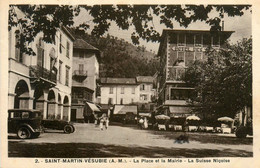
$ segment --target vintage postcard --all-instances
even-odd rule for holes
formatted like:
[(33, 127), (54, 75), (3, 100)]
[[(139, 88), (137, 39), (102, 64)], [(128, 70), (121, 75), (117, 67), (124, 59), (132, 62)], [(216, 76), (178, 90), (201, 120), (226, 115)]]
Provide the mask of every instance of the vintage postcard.
[(1, 46), (1, 88), (1, 153), (0, 167), (145, 167), (259, 167), (259, 117), (258, 110), (259, 80), (258, 65), (259, 23), (258, 19), (260, 6), (256, 1), (185, 1), (181, 2), (171, 1), (110, 1), (106, 2), (96, 1), (11, 1), (1, 3)]

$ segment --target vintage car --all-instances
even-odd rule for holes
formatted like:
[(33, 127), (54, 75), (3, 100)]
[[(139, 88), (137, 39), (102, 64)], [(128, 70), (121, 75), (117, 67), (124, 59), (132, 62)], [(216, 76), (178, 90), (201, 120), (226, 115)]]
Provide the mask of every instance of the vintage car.
[(19, 138), (21, 139), (36, 138), (40, 135), (41, 129), (41, 112), (36, 110), (26, 109), (9, 109), (8, 112), (8, 133), (16, 133)]
[(62, 120), (45, 119), (43, 119), (41, 123), (42, 126), (44, 130), (48, 129), (63, 130), (64, 132), (65, 133), (70, 134), (68, 133), (73, 133), (75, 131), (75, 127), (70, 122)]

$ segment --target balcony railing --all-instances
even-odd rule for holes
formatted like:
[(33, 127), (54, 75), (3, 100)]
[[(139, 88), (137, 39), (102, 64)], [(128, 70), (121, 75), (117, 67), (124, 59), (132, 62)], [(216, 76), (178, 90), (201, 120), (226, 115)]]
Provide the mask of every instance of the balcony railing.
[(87, 71), (79, 70), (74, 70), (73, 75), (78, 76), (83, 76), (87, 77)]
[(57, 74), (52, 72), (51, 71), (44, 68), (40, 66), (36, 65), (37, 66), (30, 66), (30, 77), (33, 78), (42, 78), (50, 81), (56, 84), (57, 78)]

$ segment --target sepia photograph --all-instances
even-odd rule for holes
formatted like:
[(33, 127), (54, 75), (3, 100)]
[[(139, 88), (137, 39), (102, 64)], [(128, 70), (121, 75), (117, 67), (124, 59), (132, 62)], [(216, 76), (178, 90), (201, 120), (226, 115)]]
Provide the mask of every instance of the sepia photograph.
[(164, 162), (171, 163), (230, 163), (233, 158), (251, 159), (255, 156), (253, 142), (255, 137), (253, 133), (254, 128), (253, 91), (252, 44), (254, 37), (252, 30), (252, 18), (253, 8), (251, 4), (171, 4), (157, 2), (159, 4), (57, 4), (8, 4), (7, 26), (0, 29), (6, 29), (7, 43), (6, 68), (9, 75), (5, 77), (8, 107), (3, 113), (7, 113), (5, 118), (1, 118), (6, 124), (7, 157), (10, 159), (33, 158), (34, 164), (63, 163), (146, 163)]

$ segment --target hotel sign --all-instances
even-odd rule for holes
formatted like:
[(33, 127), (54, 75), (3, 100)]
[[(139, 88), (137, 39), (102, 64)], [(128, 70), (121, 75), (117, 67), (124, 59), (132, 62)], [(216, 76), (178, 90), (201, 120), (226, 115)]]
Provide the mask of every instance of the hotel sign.
[(172, 50), (175, 51), (184, 51), (199, 52), (205, 52), (206, 50), (206, 48), (198, 47), (172, 47)]

